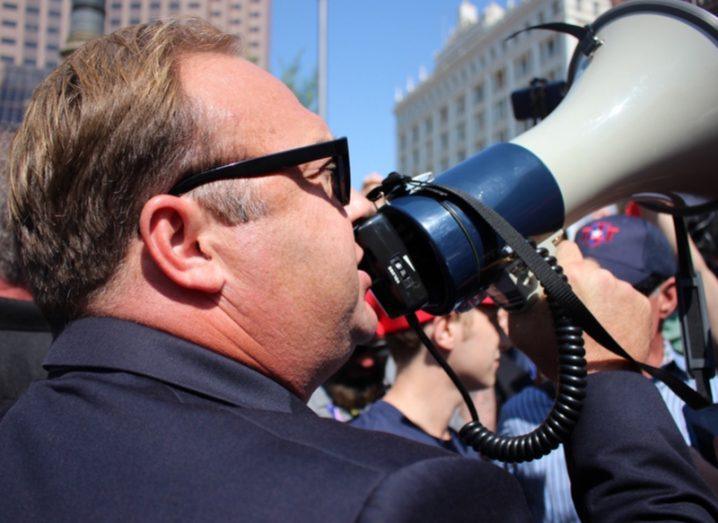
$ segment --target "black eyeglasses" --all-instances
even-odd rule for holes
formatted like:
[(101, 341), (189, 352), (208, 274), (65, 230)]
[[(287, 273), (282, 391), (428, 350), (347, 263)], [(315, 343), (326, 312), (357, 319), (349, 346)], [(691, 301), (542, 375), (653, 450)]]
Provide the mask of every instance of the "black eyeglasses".
[(350, 197), (350, 170), (348, 144), (346, 137), (335, 140), (302, 147), (217, 167), (200, 173), (191, 174), (178, 182), (167, 192), (172, 195), (178, 196), (206, 183), (228, 179), (254, 177), (266, 175), (272, 172), (300, 165), (325, 158), (331, 158), (335, 164), (331, 172), (331, 177), (333, 194), (342, 205), (348, 205)]

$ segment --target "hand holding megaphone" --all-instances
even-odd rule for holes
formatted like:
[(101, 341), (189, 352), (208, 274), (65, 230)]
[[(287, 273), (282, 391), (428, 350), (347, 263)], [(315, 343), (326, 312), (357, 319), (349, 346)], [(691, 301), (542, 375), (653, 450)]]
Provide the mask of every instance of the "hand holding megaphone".
[[(573, 290), (604, 327), (636, 361), (645, 362), (648, 357), (651, 325), (650, 304), (647, 298), (625, 282), (616, 278), (608, 271), (600, 267), (595, 261), (584, 258), (574, 242), (565, 241), (557, 246), (556, 256), (566, 275)], [(545, 376), (554, 381), (557, 377), (557, 367), (556, 340), (548, 305), (543, 298), (526, 312), (510, 314), (508, 323), (509, 335), (513, 343), (531, 358)], [(631, 363), (600, 345), (585, 333), (584, 338), (588, 373), (606, 370), (634, 370)]]

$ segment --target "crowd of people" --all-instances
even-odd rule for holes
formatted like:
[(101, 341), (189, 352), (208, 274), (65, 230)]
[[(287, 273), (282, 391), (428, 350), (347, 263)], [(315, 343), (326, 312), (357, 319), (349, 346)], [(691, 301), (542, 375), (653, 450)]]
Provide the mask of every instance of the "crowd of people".
[[(355, 241), (352, 225), (377, 209), (349, 184), (346, 142), (333, 139), (325, 122), (302, 106), (282, 82), (242, 58), (238, 40), (197, 19), (134, 25), (88, 43), (69, 56), (37, 89), (2, 169), (6, 193), (0, 287), (0, 362), (4, 375), (0, 418), (0, 513), (10, 521), (143, 519), (343, 521), (421, 521), (718, 520), (718, 501), (711, 489), (712, 464), (696, 447), (684, 409), (671, 394), (586, 335), (587, 389), (581, 417), (564, 447), (541, 460), (516, 466), (492, 463), (461, 441), (456, 431), (466, 420), (461, 396), (419, 338), (402, 319), (390, 319), (370, 296), (370, 276), (357, 268), (364, 254)], [(575, 241), (558, 244), (556, 255), (576, 294), (634, 358), (667, 368), (690, 384), (677, 347), (662, 334), (676, 306), (674, 253), (658, 228), (639, 218), (612, 216), (584, 225)], [(474, 308), (441, 316), (419, 313), (422, 331), (471, 390), (484, 424), (507, 436), (532, 430), (551, 406), (556, 355), (545, 306), (511, 316), (487, 299)], [(709, 302), (717, 297), (715, 277), (696, 254)]]

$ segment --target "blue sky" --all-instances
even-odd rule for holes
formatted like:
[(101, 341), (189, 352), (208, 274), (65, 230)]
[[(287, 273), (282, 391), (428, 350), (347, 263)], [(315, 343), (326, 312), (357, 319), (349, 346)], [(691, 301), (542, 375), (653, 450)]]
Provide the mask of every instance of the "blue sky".
[[(377, 171), (384, 175), (396, 168), (395, 147), (394, 93), (396, 87), (404, 88), (409, 75), (416, 81), (420, 64), (432, 71), (434, 53), (440, 49), (451, 27), (455, 25), (460, 0), (328, 0), (329, 7), (328, 66), (328, 122), (335, 136), (348, 136), (350, 144), (353, 186), (358, 187), (366, 173)], [(278, 75), (301, 50), (304, 75), (312, 74), (316, 66), (317, 44), (317, 0), (273, 0), (270, 57), (272, 72)], [(480, 8), (487, 4), (486, 0), (478, 0), (473, 3)]]

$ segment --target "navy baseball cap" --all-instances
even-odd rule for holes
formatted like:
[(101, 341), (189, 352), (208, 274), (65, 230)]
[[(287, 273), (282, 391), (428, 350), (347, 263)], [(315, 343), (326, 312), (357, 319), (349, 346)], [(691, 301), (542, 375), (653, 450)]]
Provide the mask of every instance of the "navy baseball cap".
[[(629, 283), (640, 290), (652, 291), (656, 286), (675, 274), (677, 270), (676, 257), (664, 234), (653, 224), (640, 218), (622, 215), (612, 215), (592, 221), (585, 225), (577, 232), (575, 240), (584, 257), (595, 259), (601, 267), (609, 271), (616, 277)], [(651, 281), (655, 282), (652, 288), (642, 289), (641, 287)]]

